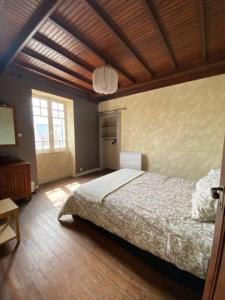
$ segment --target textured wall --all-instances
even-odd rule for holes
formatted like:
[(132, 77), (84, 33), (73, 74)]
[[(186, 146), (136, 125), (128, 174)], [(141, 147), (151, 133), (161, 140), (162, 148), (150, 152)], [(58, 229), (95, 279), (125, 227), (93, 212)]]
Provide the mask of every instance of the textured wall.
[(59, 151), (61, 152), (56, 152), (37, 154), (37, 169), (39, 184), (41, 184), (52, 181), (71, 176), (70, 164), (71, 160), (69, 151)]
[(81, 98), (78, 94), (74, 94), (74, 91), (69, 88), (63, 87), (59, 84), (48, 80), (41, 80), (35, 76), (23, 74), (24, 79), (8, 74), (4, 74), (0, 76), (0, 101), (5, 104), (14, 105), (16, 108), (16, 120), (18, 132), (22, 132), (23, 136), (16, 147), (12, 146), (8, 147), (0, 147), (0, 155), (8, 155), (15, 156), (28, 161), (31, 162), (31, 172), (33, 180), (37, 181), (37, 172), (35, 151), (33, 127), (31, 98), (32, 89), (34, 89), (53, 94), (74, 100), (75, 128), (76, 152), (76, 168), (79, 172), (79, 167), (83, 166), (84, 170), (88, 170), (99, 166), (98, 147), (98, 109), (97, 105)]
[(114, 100), (103, 102), (98, 106), (100, 111), (123, 107), (127, 107), (127, 110), (121, 112), (121, 146), (123, 151), (138, 151), (144, 153), (144, 169), (169, 175), (183, 177), (193, 179), (197, 179), (207, 173), (210, 169), (219, 167), (221, 163), (224, 134), (225, 134), (225, 75), (218, 76), (199, 80), (129, 96)]

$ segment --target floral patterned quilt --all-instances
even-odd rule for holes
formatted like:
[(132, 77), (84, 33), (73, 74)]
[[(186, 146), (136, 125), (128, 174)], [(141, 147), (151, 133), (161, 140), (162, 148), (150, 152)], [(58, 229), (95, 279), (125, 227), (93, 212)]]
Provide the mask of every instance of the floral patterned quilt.
[(121, 237), (131, 243), (175, 265), (179, 268), (189, 272), (201, 278), (205, 278), (211, 251), (214, 229), (214, 223), (205, 223), (196, 221), (191, 218), (191, 209), (192, 205), (191, 201), (192, 193), (195, 187), (195, 182), (179, 178), (174, 178), (152, 173), (144, 173), (144, 174), (116, 190), (105, 197), (102, 203), (92, 203), (87, 201), (75, 192), (65, 203), (59, 214), (59, 218), (66, 214), (77, 215), (88, 220)]

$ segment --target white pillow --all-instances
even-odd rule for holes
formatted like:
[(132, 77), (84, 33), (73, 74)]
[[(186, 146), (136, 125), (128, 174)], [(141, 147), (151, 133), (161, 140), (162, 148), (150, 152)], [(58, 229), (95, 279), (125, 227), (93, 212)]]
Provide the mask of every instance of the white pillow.
[(221, 170), (211, 170), (206, 176), (200, 179), (196, 182), (195, 190), (192, 195), (192, 219), (204, 222), (214, 222), (215, 220), (218, 200), (213, 199), (211, 195), (211, 188), (219, 186)]

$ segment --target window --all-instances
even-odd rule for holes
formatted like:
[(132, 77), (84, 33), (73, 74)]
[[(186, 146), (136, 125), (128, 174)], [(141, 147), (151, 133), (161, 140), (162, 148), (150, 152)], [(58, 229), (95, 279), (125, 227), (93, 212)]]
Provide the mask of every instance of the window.
[(58, 149), (59, 148), (65, 148), (66, 146), (65, 127), (65, 126), (64, 104), (56, 102), (52, 102), (52, 118), (53, 128), (54, 144), (54, 148)]
[(54, 100), (44, 99), (36, 97), (32, 97), (33, 115), (34, 128), (35, 138), (35, 146), (37, 151), (42, 152), (46, 152), (63, 149), (67, 147), (66, 135), (65, 124), (65, 107), (64, 103)]

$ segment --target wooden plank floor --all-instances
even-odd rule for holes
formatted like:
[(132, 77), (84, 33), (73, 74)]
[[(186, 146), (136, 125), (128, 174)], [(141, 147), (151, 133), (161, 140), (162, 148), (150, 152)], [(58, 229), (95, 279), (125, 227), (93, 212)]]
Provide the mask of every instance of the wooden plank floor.
[(167, 300), (174, 299), (201, 299), (203, 282), (188, 274), (136, 248), (88, 222), (78, 218), (74, 221), (71, 217), (67, 217), (62, 225), (57, 221), (57, 212), (66, 198), (77, 185), (101, 175), (97, 174), (74, 179), (71, 178), (45, 185), (35, 194), (30, 202), (20, 202), (21, 244), (15, 249), (16, 242), (12, 241), (0, 247), (0, 299), (19, 299), (23, 300), (28, 299), (34, 300), (39, 299), (53, 300), (85, 299), (147, 299), (154, 300), (163, 299)]

